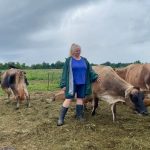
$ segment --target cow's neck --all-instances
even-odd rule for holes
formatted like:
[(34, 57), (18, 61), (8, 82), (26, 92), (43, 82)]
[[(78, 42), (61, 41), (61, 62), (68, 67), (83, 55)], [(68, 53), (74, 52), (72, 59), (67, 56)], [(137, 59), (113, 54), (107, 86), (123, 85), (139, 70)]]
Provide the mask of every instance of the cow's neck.
[(125, 94), (125, 92), (131, 85), (122, 79), (117, 77), (118, 76), (112, 76), (112, 79), (111, 84), (115, 86), (113, 86), (114, 92), (115, 90), (117, 94), (121, 96), (124, 96)]

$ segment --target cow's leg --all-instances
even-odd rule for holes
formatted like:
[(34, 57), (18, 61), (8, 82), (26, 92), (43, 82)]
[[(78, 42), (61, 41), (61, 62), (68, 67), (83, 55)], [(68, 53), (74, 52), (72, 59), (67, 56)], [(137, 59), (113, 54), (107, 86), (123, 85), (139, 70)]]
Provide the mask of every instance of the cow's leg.
[(91, 102), (93, 102), (92, 106), (93, 104), (92, 115), (93, 116), (94, 116), (96, 112), (96, 108), (98, 107), (98, 103), (99, 99), (98, 97), (94, 97), (93, 101)]
[(111, 109), (113, 118), (113, 122), (115, 122), (116, 118), (116, 103), (112, 103), (114, 104), (111, 104)]
[(146, 84), (147, 91), (148, 90), (150, 90), (150, 88), (148, 84)]
[(27, 102), (27, 107), (30, 107), (30, 96), (26, 88), (25, 90), (25, 95)]
[(10, 97), (11, 93), (10, 92), (6, 93), (8, 94), (8, 100), (10, 100)]
[(56, 99), (55, 93), (54, 95), (53, 93), (51, 100), (51, 101), (55, 101)]
[(27, 107), (30, 107), (30, 95), (28, 95), (27, 98)]
[(19, 109), (20, 103), (19, 102), (19, 98), (17, 96), (17, 104), (16, 109)]
[(84, 106), (84, 110), (88, 110), (88, 106), (90, 106), (90, 108), (93, 108), (92, 101), (93, 103), (93, 97), (89, 96), (85, 97), (87, 98), (84, 98), (83, 102)]
[(5, 88), (4, 91), (6, 92), (8, 96), (8, 100), (10, 100), (10, 96), (12, 93), (11, 89), (9, 88)]

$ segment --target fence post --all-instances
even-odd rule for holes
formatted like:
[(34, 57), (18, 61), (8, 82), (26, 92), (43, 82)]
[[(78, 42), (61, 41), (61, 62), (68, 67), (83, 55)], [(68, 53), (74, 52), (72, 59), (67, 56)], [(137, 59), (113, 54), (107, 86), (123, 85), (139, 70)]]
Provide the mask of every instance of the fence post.
[(53, 83), (54, 77), (54, 72), (52, 72), (51, 80)]
[(47, 90), (49, 90), (49, 85), (50, 79), (49, 81), (50, 77), (50, 73), (48, 71), (48, 83)]

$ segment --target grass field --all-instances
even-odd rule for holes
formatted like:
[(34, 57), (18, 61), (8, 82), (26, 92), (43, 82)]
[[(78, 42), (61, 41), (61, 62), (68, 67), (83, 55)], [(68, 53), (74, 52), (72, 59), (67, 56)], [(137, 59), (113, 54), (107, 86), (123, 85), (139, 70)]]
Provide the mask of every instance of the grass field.
[[(16, 103), (12, 100), (8, 101), (5, 94), (2, 94), (0, 98), (0, 150), (3, 147), (12, 147), (16, 150), (88, 150), (150, 150), (150, 138), (149, 134), (150, 124), (150, 116), (143, 117), (133, 113), (126, 105), (120, 104), (117, 107), (117, 121), (113, 124), (110, 108), (105, 102), (100, 102), (99, 108), (97, 109), (97, 113), (93, 118), (91, 115), (91, 110), (89, 106), (85, 114), (86, 121), (82, 123), (78, 122), (74, 117), (75, 111), (75, 102), (74, 100), (65, 119), (65, 125), (57, 128), (56, 123), (58, 118), (59, 110), (61, 106), (63, 101), (59, 100), (51, 102), (50, 99), (52, 94), (59, 90), (59, 82), (60, 78), (61, 70), (27, 70), (27, 76), (29, 80), (30, 84), (28, 88), (31, 95), (31, 107), (26, 109), (25, 102), (22, 103), (19, 110), (15, 110)], [(50, 85), (48, 90), (47, 85), (48, 72), (50, 72)]]
[[(61, 75), (61, 70), (57, 69), (53, 69), (51, 70), (45, 69), (41, 70), (37, 69), (38, 70), (26, 70), (27, 76), (28, 79), (30, 84), (29, 85), (28, 89), (32, 92), (33, 91), (47, 91), (45, 90), (53, 91), (58, 89), (59, 88), (59, 84)], [(49, 80), (49, 84), (48, 86), (48, 82)]]

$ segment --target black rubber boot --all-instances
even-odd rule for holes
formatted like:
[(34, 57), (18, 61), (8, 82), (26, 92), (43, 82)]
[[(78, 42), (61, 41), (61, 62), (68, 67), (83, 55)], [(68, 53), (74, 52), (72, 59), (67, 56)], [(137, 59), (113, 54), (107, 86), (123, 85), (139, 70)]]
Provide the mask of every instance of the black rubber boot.
[(76, 118), (80, 121), (85, 121), (84, 116), (84, 106), (82, 105), (76, 105)]
[(68, 108), (62, 106), (60, 113), (59, 120), (58, 118), (57, 126), (62, 126), (64, 123), (64, 119), (66, 114), (68, 110)]

